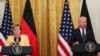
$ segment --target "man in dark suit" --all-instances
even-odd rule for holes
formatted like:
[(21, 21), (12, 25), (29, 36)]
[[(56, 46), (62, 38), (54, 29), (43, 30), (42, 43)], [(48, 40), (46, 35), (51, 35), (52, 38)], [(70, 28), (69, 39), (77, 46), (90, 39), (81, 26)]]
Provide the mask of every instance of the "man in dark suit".
[[(82, 17), (84, 16), (80, 17), (79, 22), (79, 27), (73, 31), (72, 36), (70, 42), (71, 46), (75, 45), (76, 44), (84, 44), (88, 42), (94, 42), (96, 44), (95, 38), (93, 36), (93, 32), (92, 34), (91, 30), (88, 29), (87, 31), (87, 21), (86, 17)], [(73, 56), (96, 56), (96, 53), (81, 53), (83, 54), (79, 53), (74, 53)]]

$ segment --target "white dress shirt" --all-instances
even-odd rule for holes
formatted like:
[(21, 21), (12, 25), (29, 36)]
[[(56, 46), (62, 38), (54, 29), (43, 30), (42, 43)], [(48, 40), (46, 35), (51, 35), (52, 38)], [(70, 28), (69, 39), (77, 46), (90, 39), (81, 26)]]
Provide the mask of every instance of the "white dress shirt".
[(84, 29), (80, 28), (81, 36), (82, 34), (82, 30), (84, 30), (84, 34), (86, 35), (86, 29)]

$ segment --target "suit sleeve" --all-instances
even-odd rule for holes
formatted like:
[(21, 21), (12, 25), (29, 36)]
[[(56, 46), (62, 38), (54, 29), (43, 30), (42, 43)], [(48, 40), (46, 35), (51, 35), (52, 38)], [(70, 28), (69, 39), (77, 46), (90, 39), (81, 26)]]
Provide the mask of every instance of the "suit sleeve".
[(6, 41), (5, 46), (10, 46), (11, 42), (11, 38), (12, 37), (8, 36)]
[(76, 41), (75, 36), (76, 38), (75, 33), (73, 30), (72, 35), (70, 40), (70, 44), (69, 42), (70, 46), (73, 46), (73, 43)]
[(97, 44), (97, 43), (93, 34), (90, 30), (87, 32), (89, 36), (88, 35), (88, 40)]
[(26, 46), (30, 46), (30, 44), (28, 36), (26, 34), (25, 44)]

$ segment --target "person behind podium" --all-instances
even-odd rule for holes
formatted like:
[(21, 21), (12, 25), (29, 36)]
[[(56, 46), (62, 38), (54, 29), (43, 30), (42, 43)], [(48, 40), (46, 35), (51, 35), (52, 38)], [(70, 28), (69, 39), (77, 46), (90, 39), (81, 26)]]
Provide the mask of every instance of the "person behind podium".
[[(96, 44), (95, 38), (94, 38), (91, 30), (87, 29), (87, 18), (83, 16), (79, 18), (79, 27), (72, 32), (72, 36), (70, 42), (71, 46), (73, 46), (77, 44), (84, 44), (88, 42), (94, 42)], [(84, 54), (78, 53), (73, 53), (73, 56), (96, 56), (96, 53), (82, 53)]]
[(14, 25), (12, 29), (13, 31), (13, 35), (9, 35), (5, 44), (5, 46), (15, 46), (13, 45), (17, 44), (21, 46), (30, 46), (29, 40), (27, 35), (21, 34), (22, 27), (18, 24)]

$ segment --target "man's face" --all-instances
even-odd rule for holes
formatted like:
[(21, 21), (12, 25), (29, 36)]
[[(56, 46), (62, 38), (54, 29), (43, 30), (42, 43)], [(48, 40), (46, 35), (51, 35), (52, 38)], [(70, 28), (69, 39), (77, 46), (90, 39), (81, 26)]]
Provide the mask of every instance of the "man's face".
[(85, 17), (81, 17), (79, 21), (79, 27), (83, 28), (81, 29), (86, 29), (87, 25), (87, 19)]

